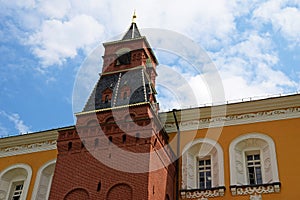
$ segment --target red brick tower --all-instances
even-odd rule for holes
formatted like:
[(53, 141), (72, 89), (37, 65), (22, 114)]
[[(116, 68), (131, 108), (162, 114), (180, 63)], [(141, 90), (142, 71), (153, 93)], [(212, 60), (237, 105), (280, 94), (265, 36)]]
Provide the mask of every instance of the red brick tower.
[(175, 198), (174, 186), (175, 168), (171, 161), (172, 152), (168, 147), (168, 136), (162, 127), (158, 115), (158, 104), (155, 97), (155, 84), (157, 60), (146, 38), (141, 35), (134, 20), (134, 14), (132, 24), (121, 40), (105, 43), (105, 53), (103, 57), (103, 68), (102, 73), (82, 112), (77, 114), (77, 120), (76, 127), (66, 129), (59, 132), (58, 143), (58, 157), (50, 194), (50, 200), (88, 200), (104, 199), (111, 200), (162, 200)]

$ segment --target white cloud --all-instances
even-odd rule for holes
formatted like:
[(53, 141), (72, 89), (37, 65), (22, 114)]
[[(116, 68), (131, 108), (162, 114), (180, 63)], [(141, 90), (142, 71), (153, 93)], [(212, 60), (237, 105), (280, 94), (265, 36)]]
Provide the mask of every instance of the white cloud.
[(7, 129), (8, 128), (5, 128), (0, 122), (0, 137), (5, 136), (7, 136), (9, 133)]
[[(34, 32), (28, 32), (29, 36), (26, 44), (30, 46), (35, 56), (39, 58), (45, 68), (51, 65), (63, 65), (67, 59), (76, 57), (79, 51), (87, 52), (101, 42), (107, 41), (106, 34), (110, 37), (125, 31), (129, 26), (133, 10), (136, 9), (138, 18), (137, 20), (139, 28), (146, 27), (169, 29), (186, 35), (205, 47), (215, 51), (211, 55), (220, 72), (225, 90), (227, 99), (238, 98), (282, 92), (294, 88), (297, 84), (281, 71), (275, 68), (280, 64), (276, 42), (272, 40), (272, 36), (278, 32), (292, 44), (299, 44), (300, 32), (300, 21), (299, 0), (269, 0), (263, 2), (259, 0), (247, 1), (238, 0), (231, 2), (224, 0), (215, 0), (205, 1), (193, 0), (188, 2), (179, 0), (170, 0), (162, 1), (158, 0), (148, 1), (126, 1), (66, 0), (40, 1), (29, 0), (25, 1), (10, 1), (9, 6), (15, 5), (18, 7), (34, 13), (25, 17), (27, 24), (35, 24), (31, 27)], [(203, 76), (190, 74), (185, 77), (196, 96), (203, 102), (208, 100), (209, 92)], [(81, 78), (86, 82), (92, 82), (87, 77), (92, 73), (92, 68)], [(176, 85), (177, 78), (166, 76), (169, 81)], [(177, 90), (184, 92), (187, 86), (178, 86)], [(33, 16), (39, 16), (40, 20), (35, 21)], [(238, 30), (238, 23), (243, 26), (242, 30)], [(269, 29), (268, 23), (272, 24), (273, 30)], [(185, 104), (194, 103), (183, 100)], [(161, 73), (159, 77), (164, 77)]]
[(65, 17), (70, 10), (71, 8), (71, 4), (69, 0), (55, 0), (47, 1), (41, 0), (40, 2), (39, 0), (38, 8), (37, 6), (39, 12), (46, 17), (51, 18), (56, 18), (60, 19)]
[(30, 132), (31, 132), (29, 127), (23, 123), (25, 122), (20, 118), (19, 114), (15, 113), (9, 114), (3, 111), (0, 111), (0, 114), (5, 117), (14, 124), (15, 128), (19, 133), (24, 134)]
[(244, 35), (241, 41), (227, 49), (225, 47), (222, 51), (212, 54), (213, 59), (218, 67), (223, 83), (227, 100), (239, 99), (248, 97), (259, 96), (264, 96), (268, 94), (276, 94), (291, 90), (296, 91), (295, 87), (296, 83), (290, 78), (282, 72), (273, 68), (278, 64), (279, 60), (277, 53), (274, 48), (271, 40), (268, 35), (260, 35), (256, 33), (250, 32)]
[(55, 19), (51, 20), (44, 21), (42, 28), (28, 38), (30, 39), (27, 44), (32, 45), (34, 54), (42, 60), (42, 64), (45, 66), (56, 64), (62, 65), (66, 59), (70, 58), (74, 58), (77, 54), (79, 49), (84, 51), (88, 51), (100, 40), (103, 35), (104, 29), (102, 25), (98, 23), (95, 19), (89, 16), (85, 15), (81, 15), (73, 18), (68, 21), (64, 22)]
[(271, 0), (262, 4), (253, 12), (253, 16), (257, 23), (271, 23), (273, 27), (274, 31), (279, 31), (286, 39), (295, 43), (295, 42), (299, 44), (300, 40), (300, 9), (299, 11), (300, 1), (282, 0)]

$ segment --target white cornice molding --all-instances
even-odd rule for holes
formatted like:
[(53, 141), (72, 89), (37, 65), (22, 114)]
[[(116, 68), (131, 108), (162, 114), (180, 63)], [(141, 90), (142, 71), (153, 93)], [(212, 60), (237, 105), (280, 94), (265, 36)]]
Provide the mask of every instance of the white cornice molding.
[[(215, 117), (209, 118), (204, 118), (196, 120), (192, 120), (182, 121), (179, 123), (181, 131), (187, 131), (192, 130), (209, 128), (227, 126), (246, 124), (271, 121), (288, 119), (299, 118), (300, 116), (300, 107), (289, 107), (291, 108), (280, 109), (268, 111), (255, 112), (251, 113), (222, 116)], [(177, 131), (175, 122), (166, 122), (164, 126), (166, 131), (169, 133), (175, 132)]]
[(51, 141), (46, 141), (29, 144), (27, 144), (16, 146), (9, 147), (3, 148), (0, 149), (0, 158), (3, 157), (13, 156), (18, 155), (44, 151), (57, 149), (56, 148), (56, 144), (57, 144), (56, 140), (49, 140)]

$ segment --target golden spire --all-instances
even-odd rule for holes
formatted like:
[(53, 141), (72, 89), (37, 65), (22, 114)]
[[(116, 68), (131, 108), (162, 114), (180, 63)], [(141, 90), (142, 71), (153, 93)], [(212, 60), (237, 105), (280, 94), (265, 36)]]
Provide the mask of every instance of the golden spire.
[(136, 20), (135, 22), (137, 15), (136, 17), (136, 13), (135, 9), (133, 15), (132, 19), (132, 23), (136, 23)]

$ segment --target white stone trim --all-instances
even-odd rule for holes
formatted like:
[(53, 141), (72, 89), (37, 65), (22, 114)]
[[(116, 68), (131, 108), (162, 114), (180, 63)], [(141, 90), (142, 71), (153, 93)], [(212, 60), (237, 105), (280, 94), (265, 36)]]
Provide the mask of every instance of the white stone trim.
[[(36, 200), (39, 187), (41, 179), (42, 174), (44, 169), (53, 164), (56, 164), (56, 159), (49, 161), (39, 168), (35, 181), (34, 189), (33, 190), (31, 200)], [(48, 199), (50, 192), (52, 182), (52, 178), (51, 177), (50, 184), (49, 183), (47, 193), (46, 197), (48, 197), (45, 199)]]
[(56, 145), (57, 144), (56, 140), (52, 140), (50, 141), (40, 142), (36, 143), (20, 145), (18, 146), (8, 147), (0, 149), (0, 158), (3, 157), (13, 156), (18, 155), (31, 153), (38, 152), (42, 151), (53, 150), (57, 148)]
[[(299, 118), (300, 114), (300, 107), (291, 108), (281, 109), (269, 111), (265, 111), (235, 115), (231, 115), (199, 119), (183, 121), (179, 122), (180, 130), (183, 131), (197, 130), (200, 129), (218, 127), (237, 125), (271, 121), (288, 119)], [(176, 124), (172, 122), (166, 122), (164, 126), (166, 131), (169, 133), (176, 132)], [(185, 111), (180, 111), (183, 112)]]
[[(233, 185), (237, 185), (236, 168), (236, 160), (237, 162), (235, 155), (235, 148), (238, 143), (244, 140), (251, 139), (260, 139), (266, 142), (269, 146), (269, 147), (271, 158), (272, 177), (273, 181), (271, 182), (279, 182), (279, 177), (278, 173), (277, 160), (275, 145), (273, 140), (271, 137), (264, 134), (258, 133), (251, 133), (243, 135), (242, 135), (234, 139), (230, 144), (229, 148), (230, 168), (230, 184)], [(246, 169), (244, 167), (244, 175)], [(252, 150), (248, 148), (247, 150)], [(263, 167), (263, 162), (262, 165)]]
[[(0, 173), (0, 183), (3, 176), (4, 175), (11, 170), (19, 168), (24, 169), (26, 170), (27, 174), (27, 176), (25, 180), (24, 180), (24, 184), (23, 189), (21, 196), (21, 200), (25, 200), (27, 199), (27, 195), (29, 187), (31, 180), (32, 174), (32, 170), (30, 166), (26, 164), (20, 163), (11, 166), (7, 168)], [(12, 183), (12, 181), (11, 180), (9, 187), (7, 192), (6, 190), (6, 198), (4, 199), (8, 199), (8, 196), (11, 189)], [(17, 180), (19, 181), (23, 181), (23, 180)]]
[[(192, 147), (197, 144), (203, 143), (204, 145), (205, 143), (210, 145), (217, 150), (217, 154), (218, 160), (217, 159), (218, 167), (218, 175), (219, 177), (218, 182), (218, 186), (223, 186), (225, 185), (224, 180), (224, 154), (221, 146), (217, 141), (207, 138), (199, 138), (192, 141), (185, 145), (182, 152), (182, 159), (184, 154), (185, 153)], [(183, 178), (183, 171), (185, 166), (180, 166), (182, 167), (181, 172), (182, 170), (182, 180)], [(212, 187), (216, 187), (216, 185), (212, 185)], [(196, 171), (195, 173), (195, 177), (197, 175)], [(183, 187), (182, 189), (184, 189)]]

